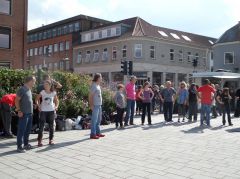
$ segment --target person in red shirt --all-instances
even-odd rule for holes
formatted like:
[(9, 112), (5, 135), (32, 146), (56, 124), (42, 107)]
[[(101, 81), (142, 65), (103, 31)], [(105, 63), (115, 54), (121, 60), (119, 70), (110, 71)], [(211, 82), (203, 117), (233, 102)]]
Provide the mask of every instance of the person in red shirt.
[(3, 121), (4, 131), (4, 137), (10, 138), (14, 138), (13, 137), (11, 130), (11, 123), (12, 119), (11, 108), (15, 106), (15, 102), (16, 94), (6, 94), (8, 95), (4, 95), (0, 101), (1, 105), (0, 105), (2, 121)]
[(204, 119), (206, 118), (207, 127), (208, 125), (210, 128), (210, 118), (211, 106), (213, 99), (214, 99), (216, 90), (210, 85), (210, 81), (207, 79), (205, 80), (204, 81), (204, 85), (198, 88), (198, 95), (201, 100), (201, 120), (200, 124), (202, 127)]

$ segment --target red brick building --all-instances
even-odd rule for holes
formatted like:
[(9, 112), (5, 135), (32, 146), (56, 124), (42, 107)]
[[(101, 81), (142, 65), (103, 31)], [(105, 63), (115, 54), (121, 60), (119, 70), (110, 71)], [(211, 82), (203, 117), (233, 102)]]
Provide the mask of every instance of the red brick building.
[(27, 25), (28, 1), (26, 0), (0, 0), (0, 68), (2, 67), (13, 68), (24, 68), (25, 64), (24, 64), (26, 57), (26, 49), (27, 29)]
[(79, 15), (74, 17), (60, 21), (28, 31), (27, 58), (27, 68), (31, 68), (36, 70), (41, 68), (46, 67), (51, 71), (56, 70), (73, 70), (73, 66), (72, 57), (73, 50), (72, 46), (80, 43), (80, 32), (92, 29), (100, 25), (106, 24), (110, 22), (107, 21), (87, 16), (83, 15)]

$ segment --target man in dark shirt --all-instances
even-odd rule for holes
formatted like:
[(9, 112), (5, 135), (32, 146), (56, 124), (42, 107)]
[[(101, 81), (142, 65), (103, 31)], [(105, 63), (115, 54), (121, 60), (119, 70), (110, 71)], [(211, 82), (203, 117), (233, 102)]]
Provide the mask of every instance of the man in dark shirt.
[[(17, 151), (24, 154), (25, 150), (29, 150), (32, 148), (30, 144), (29, 143), (29, 136), (31, 131), (32, 123), (33, 106), (32, 93), (31, 91), (34, 85), (35, 85), (36, 79), (34, 76), (28, 76), (30, 77), (26, 77), (25, 80), (24, 86), (21, 87), (17, 92), (16, 100), (15, 101), (16, 106), (16, 110), (18, 113), (19, 121), (18, 125), (17, 138)], [(22, 147), (22, 144), (24, 140), (24, 147)]]

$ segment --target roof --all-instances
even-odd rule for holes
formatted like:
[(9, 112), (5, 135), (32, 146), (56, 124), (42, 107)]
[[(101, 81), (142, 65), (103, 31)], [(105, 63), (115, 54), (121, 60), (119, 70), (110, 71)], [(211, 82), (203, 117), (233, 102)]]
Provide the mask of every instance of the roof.
[(227, 79), (240, 78), (240, 74), (239, 73), (223, 72), (200, 72), (198, 73), (193, 73), (193, 76), (191, 77), (196, 78), (207, 78), (212, 77), (216, 78)]
[[(143, 36), (148, 37), (159, 38), (165, 40), (183, 43), (194, 45), (202, 46), (206, 47), (210, 47), (215, 43), (217, 39), (210, 37), (208, 37), (191, 33), (180, 31), (172, 29), (155, 26), (147, 22), (139, 17), (135, 17), (127, 19), (126, 19), (119, 21), (106, 24), (96, 27), (95, 30), (119, 24), (125, 24), (130, 26), (128, 32), (132, 32), (131, 33), (130, 37)], [(106, 40), (108, 39), (101, 39), (97, 41), (101, 41)], [(86, 43), (90, 43), (93, 41), (88, 41), (90, 42), (84, 42), (84, 44)], [(116, 37), (114, 38), (118, 38), (120, 37)], [(124, 37), (126, 37), (125, 34)], [(128, 34), (129, 37), (129, 33)]]
[(240, 22), (239, 20), (238, 24), (237, 24), (229, 29), (225, 32), (224, 33), (217, 41), (216, 43), (224, 43), (231, 42), (240, 41)]
[(41, 31), (47, 30), (54, 27), (66, 24), (79, 20), (90, 20), (95, 22), (99, 22), (105, 24), (105, 23), (109, 23), (112, 21), (109, 21), (105, 20), (92, 17), (84, 15), (78, 15), (70, 18), (55, 22), (56, 23), (53, 23), (46, 25), (43, 26), (35, 29), (29, 30), (28, 33), (29, 34)]

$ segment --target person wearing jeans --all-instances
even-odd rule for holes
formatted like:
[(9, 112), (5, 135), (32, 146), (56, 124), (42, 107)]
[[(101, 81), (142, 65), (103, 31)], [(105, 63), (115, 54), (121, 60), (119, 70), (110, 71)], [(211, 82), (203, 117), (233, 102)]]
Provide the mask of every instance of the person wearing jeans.
[(202, 127), (204, 119), (206, 118), (206, 123), (209, 128), (210, 126), (210, 120), (211, 106), (216, 90), (210, 85), (210, 81), (207, 79), (205, 80), (204, 81), (204, 85), (198, 88), (198, 96), (201, 100), (201, 119), (200, 124)]
[(126, 88), (127, 104), (127, 110), (125, 118), (125, 124), (123, 125), (127, 126), (129, 125), (128, 123), (129, 121), (129, 117), (130, 119), (130, 125), (134, 125), (133, 119), (134, 115), (135, 105), (136, 95), (135, 88), (136, 78), (135, 76), (131, 76), (130, 78), (130, 82), (126, 85), (125, 90)]
[(100, 73), (96, 73), (93, 78), (89, 96), (89, 101), (90, 107), (92, 111), (91, 125), (91, 129), (90, 138), (93, 139), (100, 139), (98, 138), (103, 137), (106, 135), (101, 134), (100, 125), (102, 117), (102, 94), (100, 85), (102, 81), (102, 77)]
[(141, 98), (142, 102), (142, 125), (144, 125), (145, 120), (146, 110), (147, 108), (148, 118), (148, 124), (150, 125), (152, 124), (151, 119), (151, 102), (153, 98), (154, 94), (151, 88), (150, 89), (150, 84), (148, 81), (144, 83), (143, 88), (141, 92), (138, 97)]
[[(33, 107), (32, 94), (31, 90), (35, 84), (36, 80), (37, 79), (33, 76), (30, 76), (25, 78), (25, 84), (17, 91), (17, 95), (15, 101), (16, 106), (16, 110), (18, 113), (19, 120), (18, 122), (17, 141), (17, 151), (22, 153), (26, 151), (24, 150), (29, 150), (32, 148), (30, 144), (29, 143), (29, 136), (31, 131), (32, 121)], [(24, 147), (22, 147), (22, 144), (24, 140)]]
[[(40, 112), (40, 125), (38, 137), (38, 145), (39, 147), (43, 146), (42, 141), (43, 134), (44, 128), (45, 123), (48, 122), (49, 126), (49, 145), (53, 145), (54, 130), (54, 126), (55, 112), (57, 110), (59, 103), (56, 91), (53, 90), (53, 86), (50, 80), (48, 80), (44, 82), (44, 88), (36, 98), (35, 102)], [(41, 101), (40, 103), (40, 99), (42, 99)]]
[(164, 117), (166, 122), (172, 122), (173, 106), (175, 99), (176, 92), (174, 88), (171, 87), (172, 83), (169, 81), (167, 81), (166, 84), (166, 88), (163, 89), (161, 93), (160, 98), (162, 100), (163, 104)]

